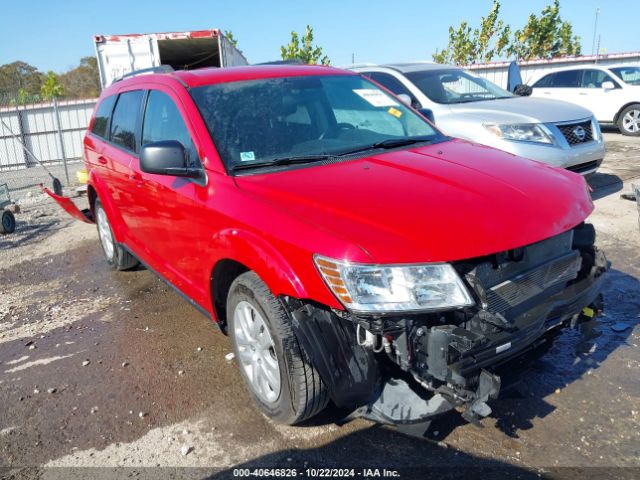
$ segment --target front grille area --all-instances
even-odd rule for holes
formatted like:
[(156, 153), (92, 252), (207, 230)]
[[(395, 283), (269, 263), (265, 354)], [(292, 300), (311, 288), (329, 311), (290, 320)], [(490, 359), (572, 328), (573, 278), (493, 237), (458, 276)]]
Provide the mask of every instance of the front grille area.
[(599, 167), (602, 161), (603, 160), (597, 160), (567, 167), (568, 170), (578, 173), (582, 173), (591, 171)]
[(563, 233), (524, 247), (519, 251), (508, 251), (499, 253), (484, 259), (474, 265), (459, 266), (464, 270), (465, 278), (490, 312), (502, 314), (509, 322), (522, 314), (522, 306), (535, 297), (545, 297), (545, 292), (551, 294), (564, 286), (567, 282), (576, 278), (582, 263), (582, 258), (578, 250), (573, 250), (573, 229)]
[(581, 122), (577, 123), (556, 125), (570, 145), (572, 146), (592, 141), (593, 137), (592, 125), (591, 120)]
[(577, 275), (581, 265), (581, 258), (577, 250), (560, 257), (492, 287), (487, 290), (487, 301), (489, 309), (496, 312), (505, 312), (510, 308), (518, 305), (543, 292), (554, 285), (574, 279)]

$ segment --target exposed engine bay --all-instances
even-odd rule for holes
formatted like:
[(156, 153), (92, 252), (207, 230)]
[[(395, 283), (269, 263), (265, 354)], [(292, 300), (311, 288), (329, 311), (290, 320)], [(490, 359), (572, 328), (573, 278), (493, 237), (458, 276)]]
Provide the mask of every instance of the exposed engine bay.
[(608, 263), (603, 253), (595, 247), (595, 231), (592, 225), (583, 223), (571, 230), (529, 246), (452, 264), (474, 297), (475, 305), (459, 309), (415, 314), (359, 315), (287, 297), (281, 298), (291, 315), (296, 335), (327, 385), (334, 404), (354, 411), (353, 416), (363, 416), (382, 423), (397, 425), (410, 433), (423, 433), (434, 416), (458, 407), (467, 421), (475, 422), (491, 413), (488, 402), (499, 395), (501, 382), (495, 368), (550, 341), (562, 327), (581, 327), (584, 342), (591, 339), (598, 312), (602, 310), (601, 289)]

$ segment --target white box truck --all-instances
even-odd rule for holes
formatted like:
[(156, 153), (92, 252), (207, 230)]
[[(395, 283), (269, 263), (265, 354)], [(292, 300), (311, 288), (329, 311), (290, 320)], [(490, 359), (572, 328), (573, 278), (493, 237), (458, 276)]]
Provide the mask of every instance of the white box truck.
[(102, 88), (109, 85), (116, 79), (133, 71), (168, 65), (177, 70), (211, 67), (223, 67), (249, 64), (241, 52), (229, 41), (219, 29), (193, 31), (140, 34), (112, 35), (94, 35), (94, 43)]

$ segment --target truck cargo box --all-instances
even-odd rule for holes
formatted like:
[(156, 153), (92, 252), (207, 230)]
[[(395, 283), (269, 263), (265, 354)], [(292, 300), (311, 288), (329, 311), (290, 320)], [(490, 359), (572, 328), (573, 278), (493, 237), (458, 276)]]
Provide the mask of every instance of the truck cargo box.
[(123, 75), (132, 71), (164, 65), (169, 65), (176, 70), (191, 69), (206, 67), (223, 67), (249, 64), (246, 59), (238, 49), (217, 29), (195, 31), (140, 34), (112, 35), (95, 35), (94, 40), (101, 84), (104, 88)]

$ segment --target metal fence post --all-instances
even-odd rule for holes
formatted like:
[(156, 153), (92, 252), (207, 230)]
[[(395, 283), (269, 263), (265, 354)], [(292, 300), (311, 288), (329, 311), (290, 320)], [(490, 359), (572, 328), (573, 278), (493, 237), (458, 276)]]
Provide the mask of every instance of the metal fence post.
[[(25, 145), (27, 145), (27, 137), (25, 134), (25, 130), (23, 122), (23, 116), (21, 111), (19, 108), (18, 104), (16, 104), (15, 109), (17, 117), (18, 135), (21, 141)], [(33, 162), (29, 156), (26, 151), (22, 151), (22, 153), (24, 160), (25, 167), (29, 168), (33, 166)]]
[(66, 182), (67, 186), (71, 185), (68, 171), (67, 160), (65, 152), (64, 143), (61, 126), (58, 107), (57, 100), (54, 96), (53, 100), (53, 104), (54, 116), (55, 124), (58, 135), (59, 144), (63, 162), (65, 174)]

